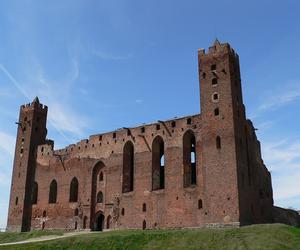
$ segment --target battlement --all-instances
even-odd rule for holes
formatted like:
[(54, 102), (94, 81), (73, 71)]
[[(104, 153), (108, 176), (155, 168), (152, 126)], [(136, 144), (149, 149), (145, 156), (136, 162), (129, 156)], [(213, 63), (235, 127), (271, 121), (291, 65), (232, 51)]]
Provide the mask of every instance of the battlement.
[(201, 119), (201, 114), (193, 115), (177, 118), (164, 121), (158, 121), (153, 123), (145, 124), (140, 125), (136, 127), (131, 127), (129, 128), (125, 127), (112, 131), (100, 134), (91, 135), (88, 139), (83, 139), (75, 144), (71, 144), (61, 149), (54, 150), (53, 145), (49, 143), (38, 146), (38, 157), (50, 157), (60, 155), (69, 155), (71, 158), (75, 155), (85, 155), (85, 153), (93, 151), (96, 148), (101, 151), (101, 149), (108, 147), (112, 149), (112, 152), (121, 149), (124, 142), (130, 140), (134, 142), (139, 138), (150, 137), (154, 137), (157, 135), (168, 136), (172, 136), (176, 129), (181, 132), (184, 131), (184, 132), (188, 129), (194, 129), (198, 127)]
[(221, 43), (216, 39), (213, 45), (209, 47), (208, 53), (205, 52), (205, 49), (198, 49), (198, 56), (200, 57), (202, 56), (214, 54), (219, 52), (223, 52), (230, 53), (235, 56), (237, 57), (238, 56), (236, 52), (233, 50), (229, 44), (230, 43)]
[(47, 112), (48, 108), (47, 106), (40, 103), (38, 97), (36, 97), (33, 101), (33, 102), (25, 104), (26, 105), (21, 105), (20, 110), (22, 111), (31, 110), (33, 109), (38, 110), (42, 112)]

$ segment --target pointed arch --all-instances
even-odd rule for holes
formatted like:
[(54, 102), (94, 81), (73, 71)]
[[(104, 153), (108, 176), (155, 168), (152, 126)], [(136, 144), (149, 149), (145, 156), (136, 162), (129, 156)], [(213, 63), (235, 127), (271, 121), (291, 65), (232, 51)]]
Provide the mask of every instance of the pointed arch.
[(97, 230), (97, 219), (98, 219), (95, 212), (95, 208), (97, 201), (97, 185), (99, 185), (99, 181), (98, 180), (100, 171), (102, 171), (105, 166), (103, 162), (101, 161), (97, 161), (94, 166), (93, 166), (91, 175), (92, 181), (91, 190), (91, 194), (90, 221), (90, 228), (93, 230)]
[(134, 147), (132, 142), (131, 141), (127, 141), (123, 149), (123, 176), (122, 189), (123, 193), (133, 191), (134, 177)]
[(153, 140), (152, 147), (152, 190), (164, 189), (165, 185), (165, 158), (164, 147), (164, 143), (163, 139), (159, 136), (158, 136)]
[(56, 203), (57, 201), (57, 183), (55, 179), (54, 178), (51, 182), (50, 186), (49, 195), (49, 203)]
[(70, 185), (69, 201), (70, 202), (77, 202), (78, 200), (78, 185), (79, 187), (78, 179), (75, 177), (74, 177), (71, 182)]
[(32, 204), (37, 204), (38, 194), (38, 183), (36, 182), (34, 182), (32, 192)]
[(184, 134), (183, 139), (183, 157), (184, 183), (184, 187), (186, 187), (197, 184), (196, 183), (196, 174), (197, 176), (196, 169), (196, 158), (197, 160), (196, 151), (196, 141), (195, 136), (193, 131), (189, 130)]

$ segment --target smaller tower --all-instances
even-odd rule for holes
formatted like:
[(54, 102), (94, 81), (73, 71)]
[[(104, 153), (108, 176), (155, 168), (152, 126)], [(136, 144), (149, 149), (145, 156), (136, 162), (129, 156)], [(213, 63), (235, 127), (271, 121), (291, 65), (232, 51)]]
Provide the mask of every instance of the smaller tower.
[(32, 202), (31, 198), (32, 194), (35, 175), (36, 161), (36, 149), (38, 145), (45, 143), (47, 132), (46, 126), (47, 112), (47, 106), (41, 105), (37, 96), (31, 104), (23, 105), (20, 108), (19, 120), (16, 124), (18, 125), (13, 170), (10, 198), (9, 210), (7, 228), (8, 231), (29, 231), (31, 227), (31, 207)]

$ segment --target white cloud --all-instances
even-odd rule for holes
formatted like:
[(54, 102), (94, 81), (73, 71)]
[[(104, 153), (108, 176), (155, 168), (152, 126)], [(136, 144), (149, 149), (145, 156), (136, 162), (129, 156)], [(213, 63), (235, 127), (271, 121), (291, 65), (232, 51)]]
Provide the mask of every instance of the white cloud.
[(277, 91), (280, 93), (276, 94), (272, 93), (271, 97), (265, 99), (265, 101), (259, 106), (258, 110), (261, 111), (265, 111), (271, 109), (275, 109), (282, 106), (292, 102), (294, 101), (300, 97), (300, 89), (298, 85), (295, 85), (286, 90), (286, 92), (282, 92), (282, 88), (280, 91)]
[[(69, 142), (73, 142), (64, 132), (70, 133), (80, 137), (83, 133), (83, 129), (88, 125), (86, 123), (87, 119), (78, 114), (73, 110), (72, 105), (68, 100), (69, 93), (71, 87), (78, 78), (80, 73), (79, 65), (78, 61), (74, 59), (72, 62), (72, 68), (65, 78), (53, 81), (46, 78), (42, 67), (40, 64), (36, 64), (37, 72), (31, 72), (32, 77), (35, 79), (31, 80), (35, 83), (34, 88), (42, 101), (49, 106), (49, 123)], [(30, 101), (34, 98), (30, 96), (26, 90), (26, 86), (26, 85), (21, 85), (10, 72), (6, 69), (4, 65), (0, 64), (0, 69), (9, 79), (20, 92), (24, 96)], [(29, 88), (33, 88), (32, 86), (27, 86)]]
[(283, 200), (287, 201), (287, 200), (300, 195), (299, 183), (300, 177), (300, 140), (295, 140), (295, 138), (293, 143), (288, 143), (292, 140), (290, 139), (277, 141), (270, 143), (266, 143), (262, 146), (262, 150), (263, 158), (267, 166), (272, 174), (272, 178), (274, 195), (275, 203), (281, 204)]
[(61, 130), (72, 133), (73, 134), (78, 136), (82, 135), (83, 131), (83, 128), (87, 126), (87, 125), (84, 121), (87, 119), (84, 119), (75, 113), (74, 114), (72, 110), (68, 110), (68, 108), (62, 104), (58, 102), (54, 101), (49, 101), (48, 104), (51, 108), (49, 110), (49, 120), (53, 126), (59, 130)]
[(15, 141), (16, 140), (15, 137), (9, 134), (0, 131), (0, 149), (4, 150), (7, 153), (12, 156), (14, 155), (14, 151)]
[(23, 86), (16, 80), (4, 66), (5, 65), (0, 64), (0, 69), (9, 79), (22, 94), (29, 100), (30, 100), (30, 96), (29, 95)]
[(288, 140), (282, 140), (277, 142), (269, 143), (264, 143), (262, 150), (263, 158), (270, 168), (270, 169), (274, 171), (291, 170), (299, 169), (300, 171), (300, 141), (294, 140), (293, 144), (288, 142), (292, 139)]

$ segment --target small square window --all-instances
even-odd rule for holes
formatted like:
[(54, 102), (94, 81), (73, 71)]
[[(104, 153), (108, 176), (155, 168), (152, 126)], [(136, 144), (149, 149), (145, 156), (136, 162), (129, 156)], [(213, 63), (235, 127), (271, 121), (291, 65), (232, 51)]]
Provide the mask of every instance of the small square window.
[(214, 70), (216, 70), (216, 64), (212, 64), (211, 67), (212, 72)]

